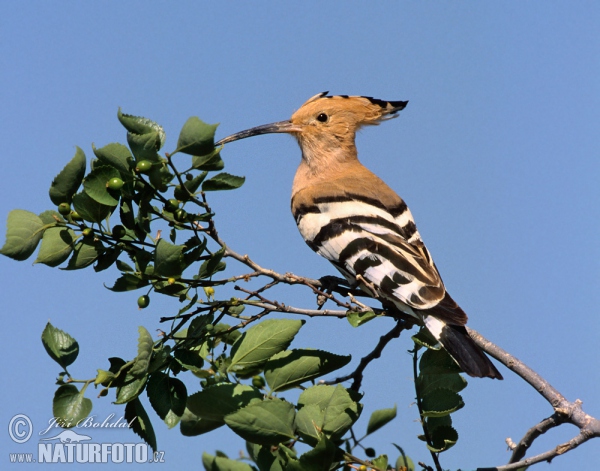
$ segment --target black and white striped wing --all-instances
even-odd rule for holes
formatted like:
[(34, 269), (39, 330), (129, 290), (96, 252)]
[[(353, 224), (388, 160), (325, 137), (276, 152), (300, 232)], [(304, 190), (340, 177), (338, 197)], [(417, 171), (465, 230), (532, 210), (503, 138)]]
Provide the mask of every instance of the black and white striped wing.
[[(305, 208), (297, 217), (298, 227), (310, 247), (335, 265), (350, 281), (356, 283), (358, 274), (376, 289), (379, 296), (406, 307), (419, 310), (433, 309), (445, 299), (446, 292), (439, 274), (426, 248), (421, 241), (409, 211), (404, 203), (394, 212), (363, 200), (351, 199), (347, 195), (345, 200), (319, 201), (311, 208)], [(453, 322), (463, 324), (467, 320), (460, 307)], [(452, 313), (446, 313), (443, 317), (452, 317)]]

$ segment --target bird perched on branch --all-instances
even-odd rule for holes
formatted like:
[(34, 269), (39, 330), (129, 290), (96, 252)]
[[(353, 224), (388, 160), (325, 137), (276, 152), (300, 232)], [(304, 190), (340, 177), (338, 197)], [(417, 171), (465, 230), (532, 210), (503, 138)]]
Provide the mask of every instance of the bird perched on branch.
[(326, 92), (312, 97), (293, 114), (290, 120), (260, 126), (225, 137), (217, 145), (256, 135), (270, 133), (287, 133), (296, 137), (302, 152), (302, 158), (293, 182), (291, 208), (299, 230), (309, 247), (332, 263), (350, 283), (370, 296), (395, 305), (400, 311), (413, 317), (428, 330), (465, 372), (472, 376), (502, 379), (502, 375), (469, 336), (465, 327), (468, 317), (447, 292), (436, 267), (417, 229), (411, 213), (404, 201), (378, 177), (359, 162), (355, 142), (355, 132), (364, 125), (374, 125), (394, 117), (407, 106), (407, 101), (387, 101), (361, 96), (328, 96)]

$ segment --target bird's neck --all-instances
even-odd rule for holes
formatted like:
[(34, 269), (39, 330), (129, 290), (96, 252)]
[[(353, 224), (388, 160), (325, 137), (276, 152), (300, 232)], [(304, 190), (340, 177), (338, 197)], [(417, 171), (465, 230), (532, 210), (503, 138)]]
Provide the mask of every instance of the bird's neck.
[(292, 189), (292, 195), (305, 188), (327, 181), (335, 180), (338, 176), (347, 175), (354, 172), (357, 168), (362, 166), (358, 160), (356, 147), (354, 142), (313, 142), (307, 140), (299, 142), (302, 152), (302, 159), (296, 173)]

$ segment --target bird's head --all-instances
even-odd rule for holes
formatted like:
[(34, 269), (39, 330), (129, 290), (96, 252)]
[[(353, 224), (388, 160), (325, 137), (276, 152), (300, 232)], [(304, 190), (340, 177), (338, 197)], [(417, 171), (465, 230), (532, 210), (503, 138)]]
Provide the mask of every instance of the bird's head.
[(396, 113), (406, 107), (408, 101), (387, 101), (361, 96), (328, 96), (326, 91), (309, 99), (293, 114), (290, 120), (282, 121), (256, 127), (229, 136), (216, 143), (219, 145), (260, 134), (275, 133), (288, 133), (294, 135), (305, 153), (317, 150), (330, 150), (347, 146), (354, 146), (354, 139), (356, 131), (363, 125), (375, 125), (385, 120), (396, 117)]

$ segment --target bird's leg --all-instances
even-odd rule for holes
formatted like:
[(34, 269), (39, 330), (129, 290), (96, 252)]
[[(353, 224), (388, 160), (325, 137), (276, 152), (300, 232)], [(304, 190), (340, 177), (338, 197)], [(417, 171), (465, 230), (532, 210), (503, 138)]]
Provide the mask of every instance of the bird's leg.
[(360, 287), (362, 288), (366, 288), (367, 289), (362, 289), (367, 292), (367, 294), (376, 299), (380, 297), (374, 285), (370, 282), (365, 279), (362, 275), (358, 274), (357, 273), (356, 278)]
[(337, 304), (341, 304), (334, 297), (332, 294), (334, 291), (343, 294), (343, 288), (339, 285), (347, 285), (346, 281), (338, 277), (330, 275), (327, 275), (320, 278), (319, 280), (321, 287), (320, 291), (313, 286), (313, 289), (317, 295), (317, 303), (318, 309), (321, 309), (328, 299), (334, 300)]

